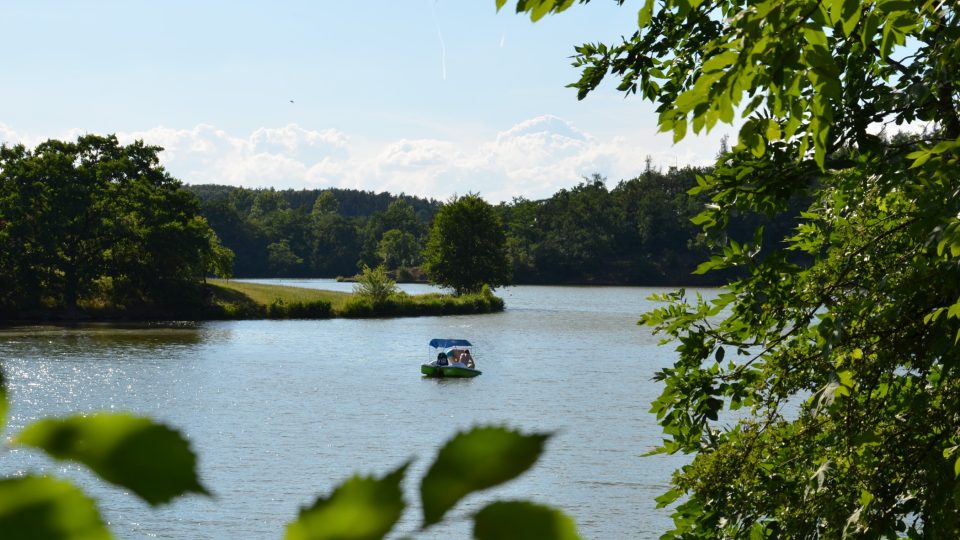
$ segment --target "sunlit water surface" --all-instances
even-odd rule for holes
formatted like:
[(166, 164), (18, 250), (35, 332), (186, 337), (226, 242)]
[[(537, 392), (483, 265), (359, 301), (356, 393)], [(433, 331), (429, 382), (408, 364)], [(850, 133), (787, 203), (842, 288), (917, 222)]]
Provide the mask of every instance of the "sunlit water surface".
[[(641, 288), (523, 287), (500, 290), (508, 309), (501, 314), (380, 320), (250, 321), (148, 325), (84, 325), (76, 327), (21, 327), (0, 329), (0, 357), (12, 391), (11, 421), (6, 436), (38, 417), (96, 410), (124, 410), (151, 416), (183, 430), (198, 454), (200, 478), (216, 497), (190, 496), (154, 510), (129, 493), (98, 481), (79, 466), (49, 461), (34, 451), (13, 448), (0, 454), (0, 475), (49, 470), (73, 479), (99, 499), (102, 512), (119, 538), (238, 539), (281, 538), (286, 524), (300, 509), (354, 473), (382, 475), (415, 457), (404, 484), (409, 508), (394, 535), (421, 538), (470, 538), (470, 515), (491, 500), (524, 498), (557, 507), (572, 516), (586, 539), (655, 538), (670, 526), (669, 511), (655, 509), (654, 497), (662, 493), (680, 457), (640, 457), (661, 441), (661, 430), (647, 411), (658, 390), (651, 374), (672, 362), (672, 347), (657, 347), (658, 338), (636, 323), (639, 314), (654, 305), (645, 298), (658, 290)], [(459, 430), (479, 424), (495, 424), (555, 434), (538, 464), (517, 480), (463, 500), (442, 524), (419, 533), (419, 481), (441, 444)], [(467, 380), (424, 380), (418, 371), (432, 337), (462, 337), (472, 340), (482, 376)], [(350, 291), (350, 285), (327, 280), (287, 281), (283, 284)], [(411, 294), (430, 290), (427, 286), (404, 286)]]

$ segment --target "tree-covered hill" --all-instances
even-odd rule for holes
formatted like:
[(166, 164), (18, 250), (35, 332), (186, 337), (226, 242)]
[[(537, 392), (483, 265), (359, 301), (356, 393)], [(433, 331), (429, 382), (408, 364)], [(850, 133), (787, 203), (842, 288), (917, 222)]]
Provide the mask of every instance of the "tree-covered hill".
[[(429, 221), (440, 206), (439, 202), (435, 200), (402, 194), (396, 196), (386, 192), (376, 193), (372, 191), (334, 188), (328, 188), (313, 190), (295, 190), (251, 189), (215, 184), (200, 184), (184, 186), (193, 193), (204, 203), (211, 200), (240, 197), (252, 206), (253, 199), (250, 195), (262, 191), (276, 191), (293, 210), (304, 208), (308, 211), (312, 209), (317, 198), (324, 193), (330, 193), (337, 202), (339, 214), (349, 217), (367, 217), (377, 212), (384, 212), (391, 202), (400, 199), (410, 205), (421, 219)], [(242, 191), (247, 195), (238, 195)]]
[[(709, 169), (673, 168), (665, 172), (649, 167), (639, 176), (608, 186), (608, 181), (597, 174), (538, 202), (520, 198), (495, 207), (503, 224), (513, 283), (526, 284), (714, 285), (723, 283), (730, 274), (692, 275), (707, 253), (699, 228), (691, 222), (708, 201), (688, 194), (697, 184), (696, 176), (710, 173)], [(339, 189), (284, 191), (198, 184), (187, 188), (201, 199), (203, 213), (224, 244), (235, 252), (234, 276), (241, 277), (331, 277), (355, 274), (362, 265), (375, 266), (381, 264), (401, 271), (422, 265), (427, 232), (442, 203), (412, 196)], [(766, 222), (769, 233), (789, 231), (795, 224), (796, 212), (771, 221), (759, 214), (747, 214), (734, 219), (729, 233), (739, 240), (748, 240), (756, 225)]]
[(203, 213), (221, 238), (224, 245), (235, 251), (234, 273), (235, 277), (331, 277), (355, 274), (361, 264), (375, 266), (385, 260), (400, 261), (406, 267), (419, 265), (422, 247), (430, 221), (440, 206), (436, 201), (411, 196), (343, 189), (299, 190), (250, 189), (218, 185), (195, 185), (187, 188), (200, 199)]

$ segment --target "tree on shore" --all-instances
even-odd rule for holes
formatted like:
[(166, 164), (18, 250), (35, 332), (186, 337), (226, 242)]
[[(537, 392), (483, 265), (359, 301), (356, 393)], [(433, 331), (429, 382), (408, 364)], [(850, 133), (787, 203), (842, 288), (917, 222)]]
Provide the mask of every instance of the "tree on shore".
[(484, 284), (494, 288), (507, 284), (509, 280), (509, 265), (506, 253), (506, 240), (503, 226), (494, 208), (476, 194), (469, 194), (450, 201), (441, 207), (434, 219), (424, 255), (426, 272), (433, 283), (454, 289), (457, 295), (472, 292), (479, 292)]
[[(658, 452), (693, 454), (693, 462), (674, 473), (672, 489), (657, 500), (663, 506), (674, 504), (674, 528), (664, 538), (838, 538), (842, 537), (955, 538), (960, 534), (960, 377), (960, 156), (960, 16), (954, 4), (940, 1), (644, 0), (635, 33), (617, 44), (581, 44), (574, 61), (582, 76), (574, 85), (583, 99), (610, 73), (619, 79), (619, 89), (656, 103), (661, 131), (672, 132), (675, 141), (742, 117), (738, 144), (720, 157), (713, 173), (701, 177), (694, 191), (710, 201), (695, 221), (713, 245), (714, 254), (698, 271), (741, 268), (741, 276), (714, 300), (690, 299), (681, 291), (662, 297), (670, 305), (644, 315), (641, 321), (679, 342), (675, 364), (655, 374), (664, 391), (652, 406), (668, 438)], [(752, 242), (732, 241), (726, 226), (741, 212), (783, 213), (798, 199), (812, 201), (800, 214), (797, 228), (771, 242), (758, 228)], [(570, 8), (574, 1), (520, 0), (516, 8), (535, 19)], [(923, 133), (892, 136), (877, 132), (890, 125), (924, 123)], [(803, 253), (808, 263), (796, 264), (786, 253)]]
[(73, 142), (49, 140), (30, 150), (21, 145), (0, 147), (0, 277), (6, 285), (0, 296), (0, 308), (12, 311), (39, 307), (74, 308), (81, 299), (109, 300), (118, 304), (177, 303), (211, 270), (228, 273), (231, 258), (200, 213), (199, 202), (159, 165), (159, 147), (147, 146), (140, 141), (124, 146), (113, 136), (84, 135)]

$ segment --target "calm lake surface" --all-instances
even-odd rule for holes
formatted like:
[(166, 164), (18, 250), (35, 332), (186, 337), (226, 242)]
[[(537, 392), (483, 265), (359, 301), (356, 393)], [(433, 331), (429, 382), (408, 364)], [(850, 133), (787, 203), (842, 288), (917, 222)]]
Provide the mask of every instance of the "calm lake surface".
[[(654, 497), (664, 492), (672, 470), (682, 463), (683, 457), (640, 457), (661, 441), (661, 430), (647, 409), (660, 390), (650, 379), (655, 371), (672, 363), (674, 352), (635, 320), (654, 305), (645, 298), (661, 289), (605, 287), (519, 287), (498, 290), (508, 308), (501, 314), (380, 320), (244, 321), (172, 324), (0, 328), (0, 358), (12, 392), (11, 420), (5, 438), (38, 417), (99, 410), (125, 410), (154, 417), (183, 431), (198, 454), (200, 479), (216, 498), (191, 496), (155, 510), (121, 490), (98, 481), (79, 466), (53, 462), (30, 450), (14, 449), (0, 452), (0, 474), (48, 471), (71, 478), (100, 500), (101, 511), (119, 538), (236, 539), (279, 539), (300, 508), (355, 473), (382, 475), (415, 457), (404, 484), (409, 508), (394, 537), (409, 534), (417, 538), (470, 538), (470, 515), (491, 500), (523, 498), (557, 507), (571, 515), (586, 539), (655, 538), (670, 526), (669, 511), (655, 509)], [(498, 424), (530, 431), (555, 433), (539, 463), (517, 480), (463, 500), (441, 525), (419, 534), (419, 481), (441, 444), (460, 430), (479, 424)], [(432, 337), (470, 338), (482, 376), (465, 380), (424, 380), (418, 371)], [(349, 291), (353, 285), (326, 280), (265, 282)], [(406, 285), (408, 293), (427, 292), (428, 286)]]

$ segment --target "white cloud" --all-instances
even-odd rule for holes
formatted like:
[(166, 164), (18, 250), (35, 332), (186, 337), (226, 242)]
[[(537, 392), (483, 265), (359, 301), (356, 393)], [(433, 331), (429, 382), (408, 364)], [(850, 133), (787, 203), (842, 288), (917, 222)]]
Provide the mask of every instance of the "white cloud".
[(18, 132), (13, 127), (1, 122), (0, 123), (0, 144), (8, 145), (23, 144), (28, 147), (33, 147), (51, 138), (56, 138), (66, 140), (75, 139), (82, 134), (82, 131), (74, 129), (62, 134), (45, 136)]
[(278, 128), (259, 128), (247, 137), (238, 137), (209, 125), (199, 125), (191, 129), (172, 129), (159, 127), (137, 132), (117, 134), (121, 141), (126, 142), (138, 139), (165, 147), (160, 159), (171, 173), (189, 183), (217, 183), (250, 187), (304, 188), (321, 187), (328, 179), (328, 171), (337, 170), (331, 163), (349, 159), (347, 135), (332, 129), (318, 131), (305, 129), (294, 124)]
[(395, 143), (388, 144), (377, 158), (377, 165), (383, 170), (415, 170), (447, 165), (452, 161), (464, 159), (456, 144), (448, 141), (430, 140), (408, 140), (404, 139)]
[(260, 128), (251, 135), (250, 142), (256, 152), (269, 153), (283, 153), (303, 161), (318, 161), (332, 155), (345, 158), (348, 139), (344, 133), (331, 129), (320, 131), (306, 130), (295, 124), (291, 124), (281, 128)]
[(552, 115), (543, 115), (519, 123), (507, 130), (498, 134), (497, 141), (516, 139), (531, 136), (543, 137), (550, 136), (564, 139), (586, 141), (592, 137), (579, 131), (570, 123)]
[[(189, 183), (216, 183), (248, 187), (307, 188), (338, 187), (411, 194), (444, 200), (454, 193), (478, 192), (492, 203), (518, 196), (534, 199), (548, 197), (559, 189), (576, 185), (582, 178), (596, 172), (608, 177), (612, 183), (641, 173), (648, 154), (659, 167), (709, 164), (719, 140), (717, 133), (706, 142), (700, 138), (673, 146), (667, 135), (656, 136), (652, 129), (639, 129), (634, 133), (604, 139), (583, 131), (559, 117), (544, 115), (516, 123), (485, 142), (470, 144), (453, 140), (419, 139), (373, 142), (332, 129), (313, 130), (295, 124), (260, 128), (247, 135), (236, 135), (204, 123), (188, 129), (159, 127), (117, 135), (124, 144), (139, 139), (165, 148), (160, 159), (171, 174)], [(42, 138), (20, 133), (0, 122), (0, 142), (37, 144)], [(82, 131), (73, 130), (59, 138), (75, 138)]]

